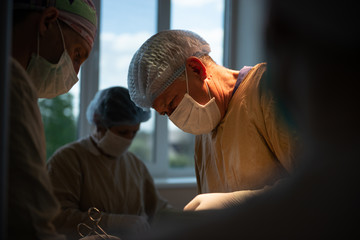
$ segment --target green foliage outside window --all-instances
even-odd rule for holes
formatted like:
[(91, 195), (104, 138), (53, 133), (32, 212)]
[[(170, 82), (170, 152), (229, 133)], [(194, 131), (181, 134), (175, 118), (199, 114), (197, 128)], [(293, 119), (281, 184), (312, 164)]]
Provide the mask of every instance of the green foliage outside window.
[(46, 139), (46, 148), (47, 160), (58, 148), (76, 140), (77, 131), (76, 128), (76, 122), (73, 113), (73, 96), (69, 93), (50, 99), (39, 99), (39, 106), (42, 116), (44, 127)]
[[(42, 116), (46, 139), (46, 149), (47, 159), (49, 159), (56, 150), (63, 146), (76, 140), (77, 138), (77, 126), (73, 111), (73, 96), (71, 93), (67, 93), (52, 99), (39, 99), (39, 106)], [(190, 167), (194, 166), (193, 153), (194, 143), (189, 136), (178, 133), (179, 137), (174, 141), (171, 142), (169, 146), (169, 166), (172, 168), (177, 168)], [(145, 131), (139, 131), (129, 150), (137, 155), (142, 160), (145, 162), (152, 162), (153, 134)]]

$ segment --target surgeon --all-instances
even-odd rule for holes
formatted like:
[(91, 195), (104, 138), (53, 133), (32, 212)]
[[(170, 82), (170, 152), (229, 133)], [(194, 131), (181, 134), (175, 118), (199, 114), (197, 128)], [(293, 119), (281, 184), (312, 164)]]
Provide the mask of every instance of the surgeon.
[(167, 208), (167, 202), (159, 196), (152, 178), (143, 162), (135, 155), (128, 150), (140, 127), (141, 122), (147, 121), (150, 117), (150, 112), (136, 106), (131, 100), (127, 89), (122, 87), (111, 87), (98, 92), (89, 105), (87, 111), (87, 119), (95, 128), (92, 134), (84, 138), (60, 148), (49, 160), (47, 165), (51, 181), (54, 187), (55, 194), (61, 203), (61, 212), (54, 223), (60, 232), (64, 233), (70, 238), (78, 239), (77, 225), (88, 221), (88, 209), (95, 206), (103, 213), (100, 225), (107, 232), (121, 237), (127, 234), (141, 233), (149, 228), (149, 224), (156, 213)]
[(97, 26), (97, 17), (95, 8), (91, 0), (67, 0), (45, 1), (13, 0), (14, 9), (13, 16), (11, 57), (10, 61), (9, 114), (8, 151), (8, 190), (7, 235), (8, 239), (61, 239), (65, 237), (58, 234), (52, 222), (59, 211), (60, 206), (53, 193), (45, 165), (46, 155), (44, 130), (39, 109), (37, 103), (39, 98), (51, 98), (69, 91), (78, 80), (77, 75), (80, 66), (87, 58), (92, 48)]
[(135, 53), (130, 64), (128, 76), (128, 86), (132, 100), (140, 107), (152, 107), (162, 115), (167, 115), (172, 122), (183, 131), (196, 135), (195, 152), (195, 166), (199, 195), (185, 207), (185, 210), (197, 210), (222, 208), (241, 201), (265, 188), (274, 184), (291, 173), (294, 167), (293, 157), (294, 153), (294, 145), (293, 134), (283, 120), (275, 110), (275, 101), (271, 92), (264, 88), (263, 77), (266, 70), (266, 63), (261, 63), (251, 67), (245, 67), (240, 70), (232, 70), (216, 64), (209, 55), (211, 46), (197, 34), (187, 30), (168, 30), (156, 34), (147, 40)]

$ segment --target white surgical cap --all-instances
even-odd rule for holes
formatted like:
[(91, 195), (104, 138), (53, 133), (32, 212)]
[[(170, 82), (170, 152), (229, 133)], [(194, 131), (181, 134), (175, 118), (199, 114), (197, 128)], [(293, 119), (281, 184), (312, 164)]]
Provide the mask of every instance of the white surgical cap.
[(91, 124), (104, 126), (110, 128), (108, 127), (123, 125), (134, 125), (143, 122), (147, 121), (150, 117), (150, 111), (141, 108), (136, 106), (134, 102), (131, 101), (128, 90), (122, 87), (111, 87), (97, 92), (94, 98), (90, 103), (87, 109), (86, 115), (89, 122)]
[(199, 57), (207, 54), (211, 51), (208, 43), (198, 35), (190, 31), (182, 30), (168, 30), (157, 33), (146, 41), (137, 51), (133, 57), (129, 67), (128, 78), (128, 87), (131, 98), (138, 106), (148, 108), (152, 106), (154, 100), (184, 72), (186, 59), (191, 56)]

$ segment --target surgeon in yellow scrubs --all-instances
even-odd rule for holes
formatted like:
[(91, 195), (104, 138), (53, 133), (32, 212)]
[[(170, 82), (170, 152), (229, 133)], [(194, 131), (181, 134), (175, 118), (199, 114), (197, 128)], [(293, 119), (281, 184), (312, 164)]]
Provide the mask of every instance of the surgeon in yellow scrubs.
[(232, 70), (216, 64), (209, 55), (210, 47), (208, 43), (194, 32), (183, 30), (167, 30), (154, 35), (143, 44), (134, 55), (129, 68), (128, 79), (128, 86), (132, 100), (140, 107), (152, 107), (160, 114), (169, 116), (170, 120), (183, 131), (196, 135), (195, 152), (195, 166), (199, 195), (185, 207), (185, 210), (195, 210), (223, 208), (233, 203), (238, 203), (282, 179), (293, 171), (294, 139), (291, 131), (276, 112), (275, 105), (275, 100), (271, 92), (264, 87), (264, 73), (266, 69), (266, 63), (261, 63), (251, 67), (246, 66), (240, 70)]
[(127, 151), (140, 127), (141, 122), (147, 121), (150, 117), (150, 112), (137, 107), (131, 100), (127, 89), (122, 87), (111, 87), (98, 92), (88, 107), (87, 116), (89, 122), (96, 127), (91, 135), (60, 148), (50, 159), (47, 166), (55, 194), (61, 205), (61, 212), (55, 220), (55, 225), (60, 233), (66, 234), (69, 239), (78, 239), (77, 225), (82, 222), (89, 225), (88, 208), (95, 207), (102, 212), (102, 218), (99, 224), (107, 233), (121, 238), (126, 235), (139, 233), (148, 230), (152, 219), (156, 213), (167, 208), (167, 201), (160, 197), (155, 187), (153, 180), (144, 163), (134, 154)]

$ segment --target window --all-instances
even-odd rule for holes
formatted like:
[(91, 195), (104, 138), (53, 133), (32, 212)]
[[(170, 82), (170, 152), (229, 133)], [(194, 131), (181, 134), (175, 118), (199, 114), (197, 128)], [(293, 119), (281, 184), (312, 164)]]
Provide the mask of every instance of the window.
[(72, 93), (67, 93), (52, 99), (39, 99), (38, 103), (42, 116), (43, 121), (46, 140), (46, 154), (47, 158), (51, 157), (51, 156), (57, 149), (66, 144), (75, 140), (77, 136), (76, 135), (76, 120), (73, 112), (74, 100), (73, 102), (74, 97)]
[[(218, 64), (222, 64), (223, 35), (224, 1), (220, 0), (195, 1), (191, 0), (173, 0), (171, 8), (171, 29), (183, 29), (190, 30), (198, 34), (208, 42), (212, 50), (210, 55)], [(186, 133), (178, 128), (169, 120), (168, 121), (169, 160), (169, 168), (174, 172), (180, 169), (182, 170), (182, 175), (189, 175), (193, 174), (194, 158), (194, 149), (195, 139), (194, 135)]]
[(56, 97), (51, 99), (42, 98), (38, 100), (39, 107), (42, 117), (43, 122), (46, 141), (46, 156), (48, 160), (57, 149), (77, 139), (77, 127), (79, 111), (79, 83), (76, 83), (71, 90), (67, 93)]
[[(101, 10), (100, 43), (100, 66), (99, 89), (104, 89), (113, 86), (122, 86), (127, 88), (127, 81), (128, 67), (135, 51), (151, 36), (156, 32), (156, 0), (133, 0), (131, 1), (107, 0), (102, 2)], [(150, 164), (153, 160), (153, 140), (154, 118), (155, 113), (152, 109), (152, 118), (146, 122), (141, 124), (141, 127), (129, 150), (133, 152), (141, 159), (145, 162)]]
[[(158, 13), (159, 9), (158, 0), (135, 0), (131, 1), (121, 0), (106, 0), (101, 2), (100, 27), (99, 35), (100, 41), (99, 55), (95, 57), (95, 61), (99, 61), (99, 75), (98, 82), (85, 82), (94, 89), (102, 89), (112, 86), (122, 86), (127, 87), (127, 80), (128, 66), (135, 51), (151, 36), (158, 30)], [(134, 152), (146, 163), (150, 171), (155, 178), (179, 177), (194, 177), (194, 136), (183, 132), (175, 126), (166, 117), (158, 115), (153, 109), (151, 120), (141, 124), (141, 129), (134, 140), (130, 150)], [(169, 9), (164, 8), (170, 16), (170, 29), (186, 29), (194, 31), (208, 41), (212, 49), (211, 56), (218, 64), (222, 64), (223, 46), (223, 38), (224, 0), (204, 0), (200, 1), (186, 0), (173, 0)], [(80, 131), (78, 129), (87, 124), (86, 118), (83, 116), (88, 102), (92, 99), (92, 95), (86, 96), (84, 100), (80, 95), (88, 87), (81, 87), (78, 82), (69, 93), (50, 100), (38, 100), (43, 115), (48, 147), (48, 157), (58, 148), (79, 138), (75, 133)], [(62, 116), (55, 119), (53, 110), (54, 104), (58, 104), (55, 110)], [(66, 128), (69, 130), (66, 138), (58, 141)], [(61, 120), (56, 127), (50, 127), (50, 121)], [(91, 133), (85, 130), (86, 134)]]

